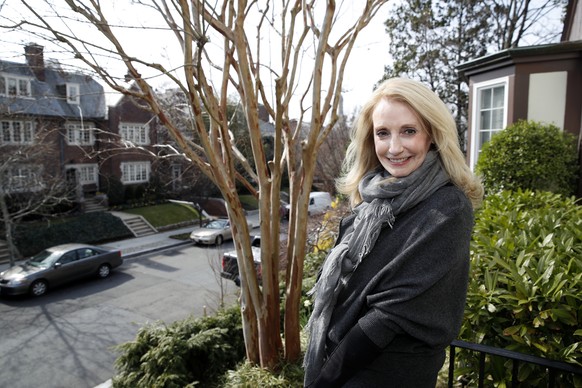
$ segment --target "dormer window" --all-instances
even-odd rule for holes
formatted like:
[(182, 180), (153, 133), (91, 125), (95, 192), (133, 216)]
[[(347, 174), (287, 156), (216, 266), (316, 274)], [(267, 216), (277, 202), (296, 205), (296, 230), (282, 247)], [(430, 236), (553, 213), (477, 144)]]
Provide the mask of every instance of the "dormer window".
[(67, 83), (66, 86), (66, 93), (67, 103), (72, 104), (79, 104), (80, 102), (80, 93), (79, 84)]
[(30, 79), (23, 77), (18, 77), (10, 75), (2, 74), (0, 77), (0, 95), (10, 96), (17, 97), (31, 97), (31, 92)]

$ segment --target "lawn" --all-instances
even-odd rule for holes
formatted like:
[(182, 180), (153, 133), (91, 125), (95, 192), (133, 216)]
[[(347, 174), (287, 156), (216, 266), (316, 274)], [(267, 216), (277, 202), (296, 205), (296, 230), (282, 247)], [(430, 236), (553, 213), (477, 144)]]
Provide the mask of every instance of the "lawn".
[(162, 204), (123, 210), (124, 212), (143, 216), (150, 224), (157, 228), (169, 225), (173, 225), (190, 221), (197, 221), (199, 218), (199, 214), (196, 209), (185, 204), (171, 203)]

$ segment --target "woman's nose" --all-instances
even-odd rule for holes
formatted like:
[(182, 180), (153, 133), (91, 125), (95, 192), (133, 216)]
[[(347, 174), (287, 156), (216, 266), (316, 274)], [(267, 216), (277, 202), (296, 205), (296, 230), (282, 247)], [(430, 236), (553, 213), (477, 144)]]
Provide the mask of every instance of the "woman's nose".
[(402, 152), (403, 149), (402, 144), (398, 136), (393, 136), (390, 140), (390, 142), (388, 152), (393, 155), (396, 155)]

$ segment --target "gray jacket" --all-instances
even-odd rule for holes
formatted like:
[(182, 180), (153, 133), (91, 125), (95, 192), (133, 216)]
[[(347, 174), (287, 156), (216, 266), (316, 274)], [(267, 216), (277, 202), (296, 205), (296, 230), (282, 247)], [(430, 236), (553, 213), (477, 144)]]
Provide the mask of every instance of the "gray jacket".
[[(469, 271), (469, 248), (473, 223), (473, 213), (471, 203), (460, 189), (451, 184), (439, 189), (434, 195), (396, 218), (394, 226), (383, 230), (370, 254), (364, 259), (340, 292), (329, 326), (326, 351), (329, 356), (355, 326), (379, 349), (380, 354), (374, 356), (370, 363), (351, 372), (353, 376), (344, 386), (420, 387), (433, 385), (444, 358), (444, 350), (458, 334), (463, 316)], [(354, 217), (350, 216), (343, 220), (340, 229), (339, 241), (351, 227)], [(350, 354), (354, 359), (358, 359), (357, 354)], [(350, 346), (355, 350), (361, 346)]]

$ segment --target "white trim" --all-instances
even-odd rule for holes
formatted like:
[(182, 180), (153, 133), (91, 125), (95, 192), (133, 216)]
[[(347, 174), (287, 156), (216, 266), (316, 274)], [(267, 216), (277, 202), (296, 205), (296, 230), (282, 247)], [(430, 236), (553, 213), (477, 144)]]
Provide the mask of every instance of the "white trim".
[[(32, 99), (31, 88), (31, 84), (32, 78), (28, 77), (19, 76), (7, 73), (0, 73), (0, 77), (3, 78), (3, 86), (0, 90), (0, 95), (8, 97)], [(14, 80), (15, 84), (16, 92), (15, 94), (10, 94), (8, 89), (9, 87), (9, 80)], [(22, 81), (26, 82), (25, 83), (24, 92), (22, 90)]]
[(0, 119), (0, 144), (23, 145), (30, 145), (34, 144), (36, 129), (36, 122), (32, 120), (16, 120)]
[(27, 192), (36, 192), (41, 190), (45, 187), (41, 177), (42, 176), (43, 166), (36, 164), (15, 164), (6, 169), (5, 169), (0, 177), (4, 181), (2, 185), (6, 193)]
[(66, 170), (72, 169), (76, 170), (79, 184), (84, 185), (93, 184), (97, 184), (98, 182), (99, 171), (97, 163), (86, 163), (84, 164), (68, 164), (65, 166)]
[(120, 162), (121, 178), (121, 183), (126, 184), (145, 183), (149, 182), (150, 175), (151, 169), (151, 163), (148, 161), (138, 161), (134, 162)]
[[(95, 128), (94, 123), (90, 122), (86, 123), (73, 121), (69, 121), (65, 123), (65, 128), (66, 132), (65, 135), (66, 141), (68, 145), (85, 146), (92, 146), (95, 142), (95, 137), (94, 130)], [(85, 135), (88, 133), (88, 140)], [(88, 126), (84, 125), (88, 123)]]
[(76, 105), (80, 104), (80, 85), (76, 83), (66, 83), (66, 99), (67, 103)]
[(119, 122), (119, 134), (122, 141), (129, 142), (136, 145), (150, 145), (149, 129), (149, 125), (146, 123), (124, 122)]
[(487, 89), (497, 86), (504, 86), (504, 100), (503, 105), (504, 109), (503, 116), (503, 123), (502, 128), (506, 127), (508, 123), (509, 80), (509, 77), (502, 77), (473, 84), (472, 92), (471, 127), (471, 139), (469, 159), (469, 164), (472, 170), (477, 162), (479, 151), (478, 147), (479, 143), (480, 127), (480, 90)]

